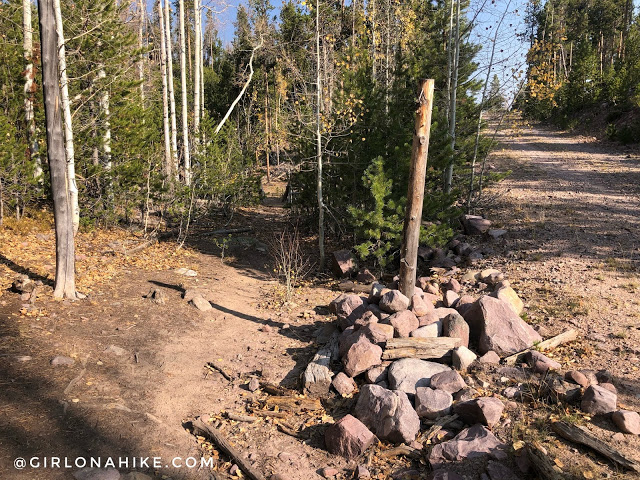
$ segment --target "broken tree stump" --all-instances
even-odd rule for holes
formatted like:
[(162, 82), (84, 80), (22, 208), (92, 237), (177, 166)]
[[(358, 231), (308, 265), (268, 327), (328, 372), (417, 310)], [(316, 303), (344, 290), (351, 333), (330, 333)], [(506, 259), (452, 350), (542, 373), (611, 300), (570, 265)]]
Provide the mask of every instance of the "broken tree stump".
[(558, 466), (553, 464), (549, 458), (548, 454), (541, 446), (536, 443), (527, 443), (526, 448), (527, 454), (530, 461), (533, 466), (533, 468), (542, 480), (563, 480), (564, 478), (561, 471)]
[(577, 339), (578, 333), (576, 329), (570, 329), (558, 335), (541, 342), (533, 348), (526, 349), (510, 356), (504, 358), (503, 361), (505, 364), (512, 365), (516, 363), (520, 357), (533, 350), (544, 351), (558, 347), (560, 345), (573, 341)]
[(209, 418), (209, 415), (203, 415), (192, 421), (192, 425), (194, 434), (202, 436), (214, 442), (217, 447), (230, 457), (233, 461), (246, 475), (250, 480), (265, 480), (265, 477), (258, 471), (232, 446), (221, 432), (207, 423)]
[(386, 343), (386, 349), (383, 351), (382, 360), (392, 360), (404, 358), (435, 359), (441, 359), (450, 357), (453, 349), (461, 345), (461, 339), (449, 337), (425, 338), (397, 338), (389, 339)]
[(336, 330), (332, 335), (327, 343), (321, 347), (306, 368), (302, 377), (302, 385), (304, 393), (317, 396), (326, 395), (329, 391), (332, 380), (332, 373), (330, 367), (331, 359), (338, 357), (338, 340), (339, 334)]
[(564, 439), (586, 446), (592, 449), (607, 458), (611, 461), (625, 468), (636, 472), (640, 472), (640, 463), (634, 459), (622, 453), (610, 445), (597, 438), (587, 430), (585, 428), (565, 422), (558, 421), (551, 423), (552, 430)]

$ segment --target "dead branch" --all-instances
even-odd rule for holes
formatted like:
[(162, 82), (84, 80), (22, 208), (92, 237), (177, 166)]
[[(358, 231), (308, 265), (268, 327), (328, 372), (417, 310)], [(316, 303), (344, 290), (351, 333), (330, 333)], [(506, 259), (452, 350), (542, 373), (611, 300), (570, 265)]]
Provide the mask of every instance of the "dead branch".
[(221, 374), (226, 380), (230, 381), (234, 380), (233, 379), (232, 375), (227, 372), (224, 368), (215, 361), (209, 361), (205, 366), (205, 368), (209, 369), (211, 371), (215, 371)]
[(533, 348), (526, 349), (503, 359), (503, 363), (510, 365), (512, 365), (516, 363), (519, 357), (533, 350), (546, 351), (557, 347), (562, 344), (571, 342), (577, 339), (578, 333), (575, 329), (570, 329), (558, 335), (539, 343)]

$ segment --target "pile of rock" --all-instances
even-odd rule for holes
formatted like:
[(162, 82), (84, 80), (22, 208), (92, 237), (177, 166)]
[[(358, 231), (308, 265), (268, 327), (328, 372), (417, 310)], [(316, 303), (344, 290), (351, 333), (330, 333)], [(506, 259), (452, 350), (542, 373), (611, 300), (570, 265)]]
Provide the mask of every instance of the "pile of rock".
[[(625, 432), (640, 433), (640, 418), (636, 412), (616, 411), (615, 386), (577, 372), (568, 372), (562, 377), (556, 374), (562, 366), (538, 351), (526, 351), (542, 340), (541, 336), (520, 317), (525, 305), (498, 270), (489, 269), (465, 274), (460, 281), (450, 277), (439, 283), (428, 277), (419, 278), (413, 295), (410, 299), (399, 291), (378, 283), (373, 284), (369, 295), (343, 294), (330, 303), (330, 311), (336, 315), (339, 332), (337, 348), (342, 370), (333, 377), (332, 386), (340, 395), (353, 395), (361, 384), (357, 401), (351, 413), (327, 429), (325, 440), (329, 451), (351, 458), (361, 454), (376, 439), (422, 448), (415, 441), (423, 426), (431, 425), (449, 415), (456, 415), (427, 457), (435, 469), (466, 458), (488, 456), (496, 460), (504, 460), (506, 446), (490, 430), (503, 416), (504, 401), (526, 400), (526, 380), (519, 377), (536, 376), (556, 398), (579, 402), (584, 411), (593, 414), (613, 414), (612, 419)], [(406, 348), (406, 355), (390, 356), (390, 346), (406, 338), (406, 344), (443, 341), (447, 337), (458, 340), (449, 353), (436, 358), (415, 355), (416, 349)], [(499, 395), (482, 395), (472, 387), (478, 385), (466, 370), (492, 368), (502, 371), (502, 381), (510, 385)], [(472, 283), (491, 291), (477, 299), (463, 293), (461, 283)], [(524, 351), (524, 363), (514, 367), (499, 367), (501, 359)]]

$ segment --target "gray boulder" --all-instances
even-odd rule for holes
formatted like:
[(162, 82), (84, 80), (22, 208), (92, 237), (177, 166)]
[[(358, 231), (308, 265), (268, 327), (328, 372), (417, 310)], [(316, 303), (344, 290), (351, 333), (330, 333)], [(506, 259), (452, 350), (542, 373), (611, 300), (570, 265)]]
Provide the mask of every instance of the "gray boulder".
[(581, 402), (581, 409), (585, 412), (594, 415), (611, 413), (616, 410), (617, 399), (617, 395), (609, 390), (598, 385), (591, 385), (586, 389)]
[(448, 366), (438, 363), (412, 358), (405, 358), (393, 362), (389, 368), (388, 377), (390, 388), (394, 390), (399, 390), (411, 395), (416, 394), (416, 387), (430, 387), (431, 377), (438, 373), (451, 370)]
[(383, 312), (384, 311), (388, 313), (396, 313), (408, 309), (410, 304), (410, 300), (403, 294), (397, 290), (390, 290), (383, 294), (380, 299), (379, 306)]
[(470, 425), (479, 423), (491, 427), (498, 422), (503, 411), (504, 407), (501, 401), (494, 397), (480, 397), (475, 399), (457, 403), (454, 407), (453, 411), (459, 416), (461, 420)]
[(431, 451), (428, 458), (431, 465), (434, 469), (440, 468), (450, 462), (458, 462), (467, 459), (479, 458), (488, 456), (498, 460), (504, 460), (508, 457), (505, 451), (506, 445), (498, 440), (492, 432), (482, 425), (477, 424), (461, 431), (454, 439), (435, 445)]
[(451, 394), (442, 390), (435, 390), (429, 387), (420, 387), (416, 389), (415, 404), (415, 409), (419, 417), (423, 417), (429, 419), (435, 419), (441, 416), (449, 414), (451, 410), (451, 406), (453, 402), (453, 398)]

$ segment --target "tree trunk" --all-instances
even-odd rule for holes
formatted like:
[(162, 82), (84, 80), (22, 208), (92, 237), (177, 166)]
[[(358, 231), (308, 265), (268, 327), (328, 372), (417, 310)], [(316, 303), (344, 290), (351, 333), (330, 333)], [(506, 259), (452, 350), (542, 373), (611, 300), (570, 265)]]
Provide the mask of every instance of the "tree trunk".
[(30, 158), (34, 163), (34, 178), (41, 184), (43, 175), (42, 166), (42, 161), (40, 156), (34, 112), (34, 94), (37, 88), (34, 79), (35, 74), (33, 62), (33, 32), (31, 2), (30, 0), (23, 0), (23, 53), (26, 64), (23, 74), (25, 82), (24, 87), (25, 122), (27, 127), (27, 136), (29, 144), (29, 149), (28, 151)]
[[(100, 104), (101, 114), (104, 119), (104, 131), (102, 141), (103, 163), (106, 171), (110, 172), (112, 169), (111, 144), (111, 138), (110, 123), (109, 119), (110, 115), (110, 98), (107, 86), (102, 86), (103, 92), (100, 98)], [(99, 64), (98, 79), (102, 80), (106, 78), (106, 73), (104, 69), (104, 65)], [(111, 182), (109, 179), (109, 185)]]
[(399, 286), (401, 292), (410, 299), (413, 295), (416, 280), (417, 264), (417, 256), (422, 215), (428, 150), (430, 133), (434, 86), (434, 80), (430, 79), (422, 82), (419, 98), (420, 106), (416, 113), (415, 128), (414, 132), (406, 211), (403, 230), (403, 239), (401, 251)]
[(50, 169), (52, 193), (54, 206), (54, 216), (56, 236), (56, 270), (54, 294), (54, 298), (77, 298), (75, 288), (75, 264), (74, 241), (72, 219), (72, 210), (69, 196), (62, 129), (60, 93), (58, 71), (57, 36), (55, 26), (54, 0), (39, 0), (38, 6), (41, 42), (42, 73), (46, 128), (48, 161)]
[(449, 132), (452, 152), (452, 156), (445, 172), (445, 193), (451, 193), (454, 161), (455, 155), (456, 127), (456, 108), (459, 64), (460, 42), (460, 0), (457, 0), (456, 5), (455, 32), (453, 58), (451, 74), (451, 80), (450, 101), (449, 110), (450, 114), (449, 119)]
[(171, 19), (170, 0), (165, 0), (164, 12), (165, 14), (165, 38), (166, 44), (167, 66), (168, 85), (171, 125), (171, 138), (172, 160), (172, 171), (174, 179), (178, 181), (179, 175), (179, 167), (177, 141), (177, 131), (176, 110), (174, 89), (173, 66), (172, 44), (171, 27)]
[(158, 12), (161, 29), (160, 27), (161, 50), (161, 72), (162, 82), (163, 114), (164, 139), (165, 147), (165, 171), (167, 178), (171, 178), (172, 172), (171, 150), (170, 141), (169, 116), (167, 77), (167, 56), (165, 35), (164, 26), (163, 9), (162, 5), (158, 2)]
[(268, 80), (268, 75), (265, 70), (265, 151), (266, 161), (267, 177), (267, 181), (269, 184), (271, 180), (270, 171), (270, 131), (269, 127), (268, 102), (269, 97)]
[(145, 17), (145, 0), (139, 0), (138, 8), (139, 10), (138, 41), (139, 48), (141, 51), (137, 66), (140, 85), (140, 93), (142, 105), (144, 107), (145, 96), (144, 87), (144, 60), (145, 56), (142, 52), (143, 46), (143, 33)]
[(60, 0), (54, 0), (55, 17), (57, 34), (58, 55), (60, 75), (61, 100), (64, 118), (64, 128), (65, 148), (67, 171), (67, 176), (69, 183), (69, 194), (70, 204), (72, 211), (72, 222), (74, 235), (77, 234), (79, 227), (79, 207), (78, 192), (75, 175), (75, 157), (72, 118), (70, 108), (70, 103), (68, 89), (68, 80), (66, 68), (66, 59), (65, 42), (61, 11), (60, 4)]
[(195, 52), (194, 67), (194, 112), (194, 143), (196, 147), (199, 143), (200, 115), (201, 115), (200, 106), (201, 97), (200, 93), (201, 85), (201, 70), (202, 66), (201, 43), (201, 23), (200, 0), (194, 0), (194, 22), (195, 34), (194, 48)]
[(322, 192), (323, 182), (322, 176), (323, 162), (321, 127), (322, 86), (321, 77), (320, 45), (319, 2), (320, 0), (316, 0), (316, 85), (316, 146), (317, 168), (317, 192), (318, 214), (318, 235), (319, 257), (319, 269), (323, 270), (325, 263), (324, 234), (324, 213), (323, 190)]
[(185, 23), (185, 17), (184, 0), (179, 0), (179, 17), (180, 39), (180, 55), (181, 71), (182, 115), (183, 143), (184, 180), (185, 185), (189, 186), (191, 182), (191, 170), (189, 144), (188, 115), (187, 85), (186, 70), (186, 52)]

